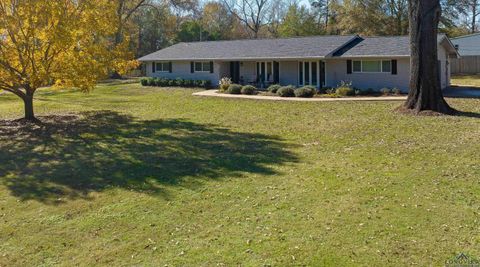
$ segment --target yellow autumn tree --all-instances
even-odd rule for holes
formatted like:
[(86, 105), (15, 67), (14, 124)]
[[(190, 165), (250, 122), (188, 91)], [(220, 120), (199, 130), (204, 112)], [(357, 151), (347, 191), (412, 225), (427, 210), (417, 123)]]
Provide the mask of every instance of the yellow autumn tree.
[(25, 120), (36, 121), (33, 109), (33, 97), (36, 90), (41, 87), (48, 86), (66, 86), (79, 88), (83, 91), (89, 91), (94, 87), (98, 80), (105, 78), (112, 71), (123, 73), (129, 69), (136, 66), (136, 61), (130, 60), (133, 56), (128, 51), (128, 38), (124, 38), (124, 42), (115, 44), (116, 24), (116, 4), (111, 0), (0, 0), (0, 89), (13, 93), (24, 101), (25, 111)]

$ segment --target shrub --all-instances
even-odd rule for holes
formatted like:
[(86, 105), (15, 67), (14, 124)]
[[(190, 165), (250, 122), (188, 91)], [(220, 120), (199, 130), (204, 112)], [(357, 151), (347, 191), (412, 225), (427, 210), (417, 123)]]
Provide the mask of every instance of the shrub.
[(155, 82), (154, 80), (155, 84), (155, 86), (161, 86), (162, 79), (160, 78), (155, 78)]
[(351, 96), (355, 94), (353, 93), (355, 93), (353, 89), (348, 87), (338, 87), (335, 91), (336, 94), (340, 96)]
[(391, 91), (389, 88), (383, 88), (379, 91), (384, 95), (389, 95)]
[(397, 88), (393, 88), (392, 91), (393, 94), (397, 95), (401, 95), (401, 90)]
[(296, 89), (293, 86), (289, 85), (290, 86), (285, 86), (281, 87), (277, 90), (277, 94), (281, 97), (291, 97), (295, 96), (294, 90)]
[(310, 86), (305, 86), (301, 88), (299, 88), (294, 90), (294, 93), (296, 97), (309, 98), (313, 97), (316, 91), (314, 87), (313, 88)]
[(226, 91), (228, 88), (232, 83), (231, 79), (228, 77), (222, 77), (224, 78), (220, 79), (219, 84), (219, 90), (222, 92)]
[(336, 89), (334, 88), (326, 88), (325, 91), (326, 94), (335, 94)]
[(278, 89), (281, 88), (281, 85), (277, 84), (272, 84), (274, 85), (270, 85), (267, 90), (268, 90), (268, 92), (276, 94), (274, 93), (277, 93)]
[(151, 77), (149, 79), (148, 77), (147, 85), (150, 86), (155, 86), (156, 85), (155, 82), (155, 78)]
[(226, 92), (230, 94), (240, 94), (241, 92), (242, 86), (238, 84), (230, 84)]
[(251, 95), (255, 94), (256, 88), (254, 86), (250, 85), (246, 85), (241, 88), (241, 94), (247, 95)]
[(340, 85), (336, 88), (335, 93), (340, 96), (351, 96), (355, 94), (355, 90), (353, 89), (352, 84), (351, 82), (341, 81)]
[(148, 79), (146, 78), (142, 78), (141, 81), (140, 80), (142, 86), (147, 86), (148, 84)]
[(166, 85), (171, 86), (176, 86), (176, 84), (175, 80), (168, 80), (168, 84)]
[(207, 89), (210, 88), (211, 88), (211, 81), (209, 80), (204, 80), (204, 86), (203, 87)]
[(181, 87), (185, 86), (184, 85), (184, 80), (180, 78), (176, 78), (175, 81), (175, 85)]

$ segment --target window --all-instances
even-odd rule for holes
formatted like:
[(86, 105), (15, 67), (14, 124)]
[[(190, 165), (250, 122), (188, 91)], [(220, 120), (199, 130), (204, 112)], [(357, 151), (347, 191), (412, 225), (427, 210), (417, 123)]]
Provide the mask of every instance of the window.
[(382, 61), (382, 72), (386, 72), (390, 73), (391, 71), (391, 61), (389, 60), (385, 61)]
[(320, 75), (318, 66), (317, 61), (299, 61), (298, 78), (299, 76), (298, 83), (300, 85), (308, 85), (319, 86), (319, 75)]
[(361, 72), (362, 70), (362, 65), (361, 63), (363, 62), (359, 61), (353, 61), (353, 72)]
[(384, 61), (376, 60), (363, 60), (361, 61), (353, 61), (352, 66), (353, 64), (353, 72), (362, 73), (390, 73), (391, 71), (391, 61), (389, 60), (382, 60)]
[(169, 62), (157, 62), (156, 65), (156, 71), (161, 72), (169, 72)]
[(195, 65), (195, 72), (210, 72), (210, 62), (195, 62), (194, 67)]

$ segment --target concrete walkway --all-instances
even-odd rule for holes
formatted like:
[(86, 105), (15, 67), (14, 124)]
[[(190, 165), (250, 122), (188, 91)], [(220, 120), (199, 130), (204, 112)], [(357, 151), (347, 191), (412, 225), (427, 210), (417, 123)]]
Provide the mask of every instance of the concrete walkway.
[(321, 102), (344, 101), (402, 101), (406, 100), (407, 96), (395, 96), (363, 97), (355, 97), (333, 98), (308, 98), (288, 97), (270, 96), (248, 95), (238, 95), (218, 93), (217, 94), (218, 90), (208, 90), (194, 93), (193, 94), (194, 96), (213, 97), (229, 98), (244, 99), (267, 100), (280, 101), (292, 101), (315, 102)]

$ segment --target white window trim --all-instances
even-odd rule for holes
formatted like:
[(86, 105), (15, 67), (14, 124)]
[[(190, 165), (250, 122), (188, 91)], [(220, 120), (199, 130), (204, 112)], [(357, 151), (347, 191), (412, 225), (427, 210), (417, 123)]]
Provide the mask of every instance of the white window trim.
[[(208, 61), (194, 61), (194, 72), (205, 72), (210, 73), (210, 70), (204, 70), (204, 65), (205, 63), (209, 65), (210, 67), (210, 62)], [(196, 63), (201, 63), (201, 69), (203, 70), (197, 70), (196, 67)]]
[[(274, 61), (256, 61), (255, 67), (256, 69), (256, 73), (260, 73), (259, 74), (261, 77), (261, 73), (262, 63), (264, 63), (264, 67), (265, 81), (263, 82), (274, 82)], [(268, 64), (266, 64), (270, 62), (271, 64), (271, 80), (268, 80), (268, 71), (267, 73), (268, 68)], [(257, 65), (259, 69), (260, 67), (260, 71), (257, 70)], [(257, 78), (260, 80), (260, 77)]]
[[(381, 59), (379, 60), (352, 60), (351, 65), (352, 69), (352, 73), (373, 74), (391, 74), (392, 70), (392, 65), (391, 60), (385, 59)], [(381, 67), (380, 65), (381, 71), (379, 72), (364, 72), (363, 69), (363, 62), (374, 62), (376, 61), (380, 61), (381, 63)], [(390, 71), (386, 72), (383, 71), (383, 66), (384, 62), (390, 62)], [(355, 71), (354, 68), (354, 62), (360, 62), (361, 66), (361, 71)]]
[[(315, 87), (320, 87), (320, 61), (303, 61), (298, 61), (297, 65), (298, 66), (300, 62), (301, 62), (302, 66), (302, 72), (303, 76), (302, 83), (300, 83), (300, 78), (298, 82), (299, 86), (304, 86), (305, 84), (305, 63), (308, 63), (309, 67), (309, 84), (307, 85), (317, 86)], [(317, 81), (315, 85), (312, 84), (312, 76), (314, 75), (311, 75), (312, 67), (312, 63), (313, 63), (316, 62), (317, 65), (316, 72)], [(299, 70), (298, 69), (297, 76), (299, 79)]]
[(160, 70), (157, 68), (159, 63), (160, 64), (161, 64), (163, 68), (163, 64), (169, 64), (169, 62), (155, 62), (155, 72), (160, 72), (162, 73), (169, 72), (169, 68), (168, 66), (167, 70)]

